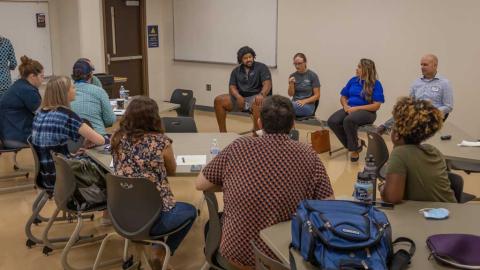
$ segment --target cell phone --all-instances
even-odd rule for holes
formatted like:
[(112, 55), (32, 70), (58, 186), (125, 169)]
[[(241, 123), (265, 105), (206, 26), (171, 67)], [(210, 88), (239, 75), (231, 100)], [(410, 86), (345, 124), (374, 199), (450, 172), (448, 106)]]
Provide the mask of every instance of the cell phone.
[(443, 135), (439, 138), (442, 140), (449, 140), (453, 137), (450, 135)]
[(191, 165), (191, 167), (190, 171), (193, 172), (200, 172), (202, 168), (202, 165)]

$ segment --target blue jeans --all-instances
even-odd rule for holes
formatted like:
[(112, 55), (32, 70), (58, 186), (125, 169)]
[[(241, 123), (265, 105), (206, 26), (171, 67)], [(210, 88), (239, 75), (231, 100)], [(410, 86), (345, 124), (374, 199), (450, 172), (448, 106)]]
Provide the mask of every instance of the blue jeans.
[(191, 228), (197, 216), (197, 211), (195, 207), (190, 204), (182, 202), (176, 202), (176, 206), (171, 210), (167, 212), (163, 212), (159, 218), (151, 228), (150, 234), (154, 236), (157, 235), (161, 235), (167, 233), (176, 229), (188, 220), (191, 222), (189, 224), (179, 231), (169, 236), (166, 243), (170, 248), (172, 256), (176, 250)]
[(298, 105), (295, 101), (292, 100), (292, 104), (294, 108), (296, 116), (299, 117), (312, 116), (314, 112), (315, 108), (315, 104), (313, 103), (306, 104), (303, 106)]

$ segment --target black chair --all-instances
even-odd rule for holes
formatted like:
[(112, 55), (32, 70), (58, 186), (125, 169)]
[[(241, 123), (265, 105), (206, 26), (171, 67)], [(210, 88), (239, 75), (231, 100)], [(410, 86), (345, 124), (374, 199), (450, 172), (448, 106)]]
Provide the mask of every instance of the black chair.
[[(64, 242), (65, 243), (68, 241), (69, 237), (52, 238), (48, 238), (48, 233), (54, 221), (65, 221), (70, 219), (71, 217), (64, 215), (62, 217), (58, 217), (58, 211), (50, 218), (46, 218), (40, 215), (41, 210), (42, 210), (47, 202), (53, 198), (53, 189), (44, 185), (39, 175), (40, 167), (39, 159), (35, 148), (31, 141), (31, 136), (27, 140), (32, 152), (34, 163), (34, 181), (36, 189), (41, 192), (39, 192), (32, 206), (32, 213), (25, 225), (25, 233), (27, 237), (26, 246), (29, 248), (36, 245), (50, 245), (54, 243)], [(35, 237), (32, 232), (32, 225), (38, 225), (43, 222), (47, 222), (49, 223), (43, 232), (42, 239)], [(44, 246), (44, 253), (48, 254), (52, 249)], [(93, 219), (93, 215), (88, 218)]]
[(469, 201), (474, 200), (476, 197), (474, 195), (466, 193), (463, 192), (464, 185), (464, 181), (462, 177), (460, 175), (450, 172), (449, 171), (448, 176), (448, 177), (450, 181), (451, 187), (455, 194), (458, 203), (465, 203)]
[(163, 199), (159, 194), (155, 184), (147, 179), (143, 178), (130, 178), (108, 174), (107, 177), (107, 203), (112, 222), (115, 232), (108, 235), (103, 241), (97, 256), (93, 269), (95, 270), (98, 266), (106, 244), (110, 238), (119, 235), (125, 239), (125, 244), (123, 260), (124, 269), (136, 269), (140, 262), (133, 262), (133, 256), (128, 257), (127, 251), (129, 242), (133, 241), (144, 244), (158, 244), (163, 246), (166, 251), (166, 255), (162, 269), (166, 270), (170, 256), (170, 248), (164, 241), (168, 236), (181, 230), (190, 224), (189, 220), (174, 230), (165, 234), (156, 236), (151, 236), (150, 231), (152, 227), (161, 215), (162, 211)]
[(382, 136), (375, 132), (367, 132), (368, 142), (367, 152), (367, 156), (372, 155), (375, 159), (375, 164), (377, 168), (377, 174), (381, 179), (385, 180), (386, 175), (385, 170), (386, 164), (389, 158), (389, 151), (385, 142)]
[(449, 169), (456, 170), (461, 170), (468, 174), (475, 173), (480, 173), (480, 164), (476, 163), (467, 162), (463, 161), (453, 160), (448, 160), (447, 163)]
[(208, 230), (206, 234), (205, 245), (204, 252), (206, 260), (206, 264), (201, 269), (228, 270), (235, 270), (236, 268), (229, 263), (226, 258), (222, 257), (220, 253), (218, 252), (220, 245), (222, 230), (220, 219), (220, 215), (219, 211), (218, 204), (215, 193), (211, 192), (204, 192), (204, 196), (207, 203), (208, 210), (209, 214), (208, 226)]
[[(24, 149), (28, 148), (28, 146), (17, 148), (7, 148), (4, 144), (2, 139), (0, 137), (0, 155), (8, 153), (13, 153), (14, 172), (3, 175), (0, 176), (0, 180), (7, 179), (9, 179), (19, 177), (25, 177), (27, 180), (29, 176), (29, 172), (25, 170), (20, 169), (17, 163), (16, 157), (18, 152)], [(34, 185), (29, 183), (24, 185), (12, 187), (6, 187), (0, 188), (0, 191), (4, 192), (21, 190), (30, 188), (34, 187), (32, 186)]]
[(162, 119), (161, 119), (164, 129), (165, 132), (170, 133), (198, 133), (195, 121), (192, 117), (162, 117)]
[[(105, 238), (106, 234), (95, 236), (96, 235), (80, 236), (80, 232), (83, 226), (83, 214), (98, 211), (104, 211), (107, 207), (106, 202), (86, 207), (80, 207), (81, 202), (76, 202), (74, 194), (77, 190), (76, 180), (74, 174), (65, 157), (60, 154), (52, 153), (56, 171), (56, 178), (54, 190), (54, 200), (57, 206), (57, 211), (63, 211), (71, 215), (78, 220), (75, 228), (64, 248), (61, 255), (61, 262), (63, 269), (69, 270), (92, 269), (92, 266), (81, 268), (72, 266), (68, 261), (68, 255), (74, 245), (78, 245), (98, 241)], [(103, 266), (110, 265), (121, 262), (121, 259), (115, 259), (96, 264), (99, 266)]]
[(313, 111), (312, 115), (308, 116), (302, 116), (300, 117), (298, 116), (297, 115), (295, 120), (298, 121), (305, 121), (313, 119), (315, 119), (315, 115), (318, 107), (319, 105), (319, 100), (315, 101), (314, 113)]
[(196, 100), (193, 96), (193, 92), (192, 90), (182, 89), (175, 89), (172, 94), (170, 100), (171, 104), (172, 103), (180, 104), (180, 107), (176, 109), (177, 115), (178, 116), (189, 117), (193, 117), (194, 108), (195, 106)]
[(258, 248), (254, 240), (251, 241), (255, 256), (255, 269), (258, 270), (288, 270), (291, 268), (274, 259), (265, 254), (261, 251)]

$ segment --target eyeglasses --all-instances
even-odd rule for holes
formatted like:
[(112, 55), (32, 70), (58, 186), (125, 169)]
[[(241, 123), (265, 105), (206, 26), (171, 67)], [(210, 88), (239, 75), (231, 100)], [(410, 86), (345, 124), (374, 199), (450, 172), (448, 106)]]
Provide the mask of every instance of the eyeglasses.
[(303, 64), (306, 62), (297, 62), (295, 63), (294, 61), (293, 65), (296, 66), (298, 66)]

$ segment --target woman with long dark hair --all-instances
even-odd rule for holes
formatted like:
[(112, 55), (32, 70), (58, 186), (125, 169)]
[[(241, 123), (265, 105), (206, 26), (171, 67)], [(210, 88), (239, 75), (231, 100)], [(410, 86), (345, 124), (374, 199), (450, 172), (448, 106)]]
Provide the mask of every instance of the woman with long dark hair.
[[(152, 228), (151, 235), (159, 235), (173, 230), (188, 220), (192, 220), (189, 225), (168, 237), (167, 244), (173, 254), (190, 229), (196, 217), (196, 208), (190, 204), (176, 201), (170, 188), (167, 175), (175, 175), (176, 167), (172, 146), (172, 140), (165, 135), (162, 129), (158, 106), (153, 99), (143, 96), (139, 96), (131, 100), (121, 121), (119, 129), (113, 135), (111, 139), (114, 168), (117, 175), (129, 177), (143, 177), (155, 183), (163, 202), (162, 215)], [(165, 249), (155, 249), (154, 265), (161, 265), (165, 256)]]
[(332, 130), (345, 148), (349, 150), (351, 154), (351, 161), (356, 162), (359, 158), (359, 153), (362, 149), (362, 145), (359, 143), (357, 131), (359, 126), (373, 123), (376, 119), (376, 112), (384, 101), (383, 88), (378, 78), (377, 72), (373, 61), (369, 59), (361, 59), (356, 70), (356, 76), (350, 79), (345, 87), (342, 89), (341, 94), (340, 102), (343, 108), (335, 112), (328, 120), (328, 125)]

